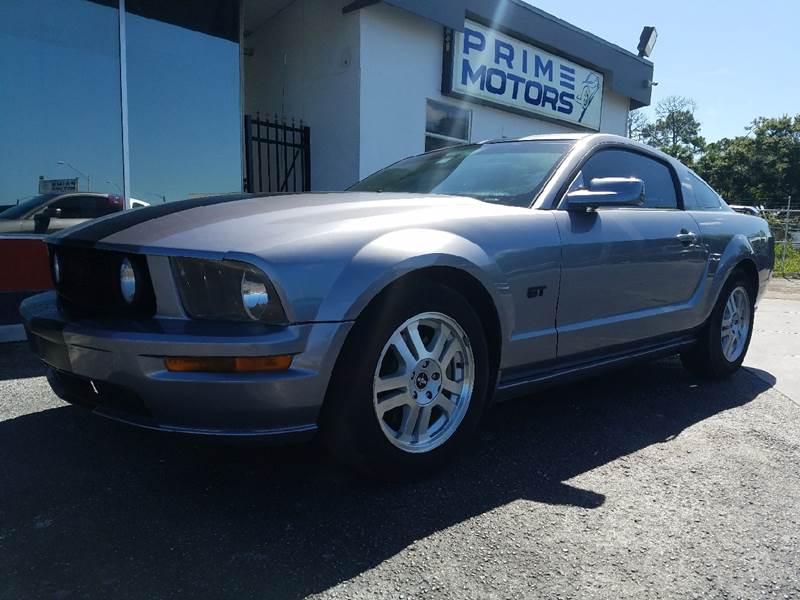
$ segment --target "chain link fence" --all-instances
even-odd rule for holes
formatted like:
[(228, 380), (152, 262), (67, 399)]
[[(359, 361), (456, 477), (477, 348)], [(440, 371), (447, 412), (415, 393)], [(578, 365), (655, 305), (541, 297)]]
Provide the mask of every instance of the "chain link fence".
[(776, 273), (782, 275), (800, 274), (800, 198), (789, 197), (782, 199), (772, 199), (764, 201), (747, 201), (731, 202), (733, 206), (746, 206), (756, 208), (763, 217), (769, 222), (770, 228), (775, 238), (776, 250)]
[(796, 198), (793, 208), (791, 195), (784, 202), (772, 202), (762, 208), (762, 213), (768, 221), (776, 241), (776, 271), (780, 274), (785, 275), (798, 273), (800, 260), (800, 207)]

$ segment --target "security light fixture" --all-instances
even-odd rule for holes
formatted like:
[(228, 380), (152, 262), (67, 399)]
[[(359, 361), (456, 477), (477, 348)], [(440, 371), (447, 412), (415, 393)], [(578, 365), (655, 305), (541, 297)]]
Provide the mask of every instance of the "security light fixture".
[(653, 26), (645, 26), (640, 36), (638, 47), (639, 57), (650, 57), (657, 40), (657, 29)]

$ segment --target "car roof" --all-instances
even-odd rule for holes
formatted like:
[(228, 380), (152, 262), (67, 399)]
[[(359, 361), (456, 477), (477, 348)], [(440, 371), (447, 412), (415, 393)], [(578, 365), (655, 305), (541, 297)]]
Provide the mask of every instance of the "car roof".
[(585, 133), (577, 133), (572, 132), (568, 133), (538, 134), (517, 138), (521, 141), (544, 140), (576, 140), (588, 137), (593, 134)]
[(523, 141), (540, 141), (555, 140), (581, 142), (580, 146), (584, 149), (604, 144), (615, 144), (629, 147), (656, 156), (662, 160), (670, 163), (677, 169), (689, 169), (682, 162), (654, 147), (621, 135), (606, 133), (560, 133), (558, 134), (540, 134), (515, 138), (506, 138), (488, 141), (479, 143), (493, 143)]
[(587, 137), (592, 134), (582, 133), (556, 133), (554, 134), (539, 134), (521, 137), (511, 138), (497, 138), (487, 139), (476, 143), (485, 144), (510, 142), (525, 141), (575, 141)]

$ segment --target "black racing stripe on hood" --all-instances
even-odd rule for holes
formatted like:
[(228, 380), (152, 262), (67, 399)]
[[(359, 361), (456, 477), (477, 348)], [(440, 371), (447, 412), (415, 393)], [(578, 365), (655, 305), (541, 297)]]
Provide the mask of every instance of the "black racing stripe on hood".
[(227, 194), (222, 195), (183, 200), (155, 206), (127, 210), (113, 216), (89, 222), (84, 225), (58, 233), (48, 237), (47, 243), (91, 246), (116, 233), (142, 223), (175, 213), (200, 207), (241, 200), (256, 197), (275, 195), (276, 194)]

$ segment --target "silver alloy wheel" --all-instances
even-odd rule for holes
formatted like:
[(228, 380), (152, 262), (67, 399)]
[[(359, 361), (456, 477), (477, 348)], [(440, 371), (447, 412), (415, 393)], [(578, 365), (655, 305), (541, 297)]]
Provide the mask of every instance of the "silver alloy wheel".
[(474, 386), (474, 358), (467, 335), (456, 321), (442, 313), (426, 312), (410, 318), (396, 329), (383, 348), (376, 367), (373, 382), (373, 402), (376, 416), (384, 434), (392, 444), (404, 451), (412, 453), (428, 452), (444, 444), (456, 431), (468, 409)]
[(750, 326), (750, 314), (751, 308), (748, 291), (742, 286), (738, 286), (730, 294), (724, 309), (721, 326), (721, 344), (723, 355), (728, 362), (734, 362), (740, 358), (746, 343)]

